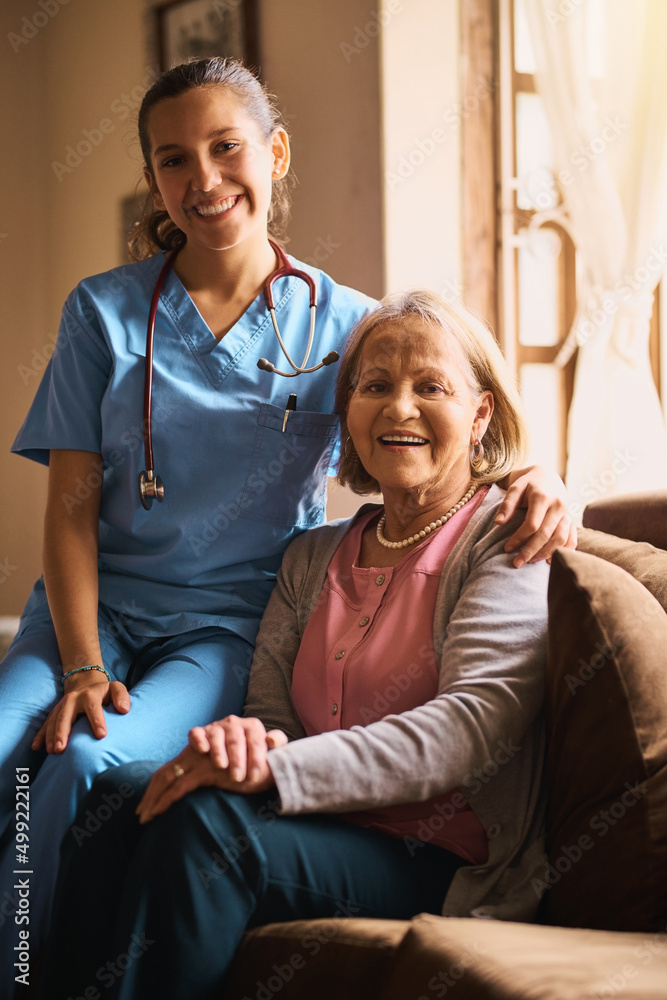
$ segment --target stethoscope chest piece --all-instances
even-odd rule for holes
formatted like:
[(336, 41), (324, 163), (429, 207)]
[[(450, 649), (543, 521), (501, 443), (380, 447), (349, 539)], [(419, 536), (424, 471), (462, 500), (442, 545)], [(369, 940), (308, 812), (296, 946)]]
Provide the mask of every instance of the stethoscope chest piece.
[(151, 471), (144, 470), (138, 475), (140, 499), (145, 510), (150, 510), (154, 500), (161, 504), (164, 499), (164, 487), (161, 478), (157, 476)]

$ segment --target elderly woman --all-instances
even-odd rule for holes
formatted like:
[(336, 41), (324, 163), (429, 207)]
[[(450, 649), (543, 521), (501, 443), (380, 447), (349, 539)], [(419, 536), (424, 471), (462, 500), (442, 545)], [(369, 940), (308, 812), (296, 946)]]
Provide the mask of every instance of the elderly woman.
[(336, 393), (344, 443), (338, 478), (361, 495), (381, 491), (384, 505), (366, 505), (349, 521), (325, 524), (298, 537), (288, 549), (260, 629), (244, 718), (231, 717), (191, 732), (189, 747), (155, 773), (137, 808), (143, 765), (124, 765), (98, 778), (64, 847), (63, 869), (46, 977), (50, 999), (59, 1000), (102, 981), (118, 998), (215, 998), (246, 928), (271, 921), (344, 915), (407, 919), (419, 912), (531, 919), (538, 903), (529, 881), (543, 861), (541, 779), (543, 744), (541, 722), (548, 566), (544, 562), (515, 570), (504, 546), (515, 525), (494, 523), (504, 493), (495, 485), (516, 463), (524, 449), (525, 431), (517, 395), (492, 335), (472, 315), (451, 308), (426, 291), (388, 298), (358, 324), (342, 360)]

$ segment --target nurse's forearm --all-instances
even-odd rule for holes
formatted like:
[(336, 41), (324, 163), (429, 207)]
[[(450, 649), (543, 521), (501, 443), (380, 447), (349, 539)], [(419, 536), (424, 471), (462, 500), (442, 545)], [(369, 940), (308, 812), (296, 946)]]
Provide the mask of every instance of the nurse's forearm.
[(501, 488), (507, 489), (520, 479), (525, 477), (527, 483), (544, 488), (549, 493), (560, 496), (565, 497), (566, 491), (563, 481), (556, 471), (540, 465), (531, 465), (526, 467), (512, 469), (504, 479), (497, 481)]
[[(102, 663), (98, 632), (98, 545), (102, 458), (95, 453), (77, 451), (51, 450), (43, 561), (46, 592), (58, 642), (63, 672), (82, 666)], [(90, 671), (85, 676), (98, 673)]]

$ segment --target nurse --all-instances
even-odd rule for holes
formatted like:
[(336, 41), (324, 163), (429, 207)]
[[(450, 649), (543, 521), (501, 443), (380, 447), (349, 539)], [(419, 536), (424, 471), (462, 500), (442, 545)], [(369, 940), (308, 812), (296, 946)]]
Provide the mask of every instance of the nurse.
[[(251, 73), (233, 61), (208, 59), (170, 69), (147, 93), (139, 114), (139, 133), (154, 210), (133, 240), (137, 262), (81, 281), (65, 303), (57, 347), (13, 450), (49, 467), (43, 574), (28, 601), (17, 636), (0, 669), (0, 761), (3, 778), (0, 830), (8, 845), (0, 872), (4, 916), (11, 910), (16, 866), (13, 821), (15, 767), (30, 767), (31, 948), (38, 948), (48, 920), (60, 842), (94, 776), (110, 766), (143, 759), (165, 761), (179, 752), (191, 728), (242, 710), (255, 634), (284, 550), (293, 536), (324, 520), (326, 475), (337, 439), (333, 397), (335, 365), (289, 381), (257, 368), (259, 357), (285, 368), (261, 291), (279, 262), (268, 237), (280, 238), (285, 215), (290, 145), (273, 100)], [(548, 556), (571, 532), (562, 501), (544, 496), (539, 470), (519, 482), (505, 508), (508, 517), (524, 492), (530, 504), (525, 526), (512, 538), (523, 559)], [(165, 485), (165, 501), (143, 509), (136, 484), (144, 467), (143, 412), (146, 324), (152, 294), (167, 250), (180, 248), (158, 302), (154, 346), (152, 423), (155, 464)], [(316, 282), (319, 303), (314, 358), (342, 348), (346, 336), (373, 301), (300, 263)], [(306, 284), (289, 276), (275, 283), (276, 313), (290, 354), (300, 360), (308, 337), (309, 302)], [(81, 838), (92, 836), (105, 817), (91, 816)], [(284, 420), (289, 392), (297, 393), (297, 408)], [(16, 940), (4, 933), (3, 964)]]

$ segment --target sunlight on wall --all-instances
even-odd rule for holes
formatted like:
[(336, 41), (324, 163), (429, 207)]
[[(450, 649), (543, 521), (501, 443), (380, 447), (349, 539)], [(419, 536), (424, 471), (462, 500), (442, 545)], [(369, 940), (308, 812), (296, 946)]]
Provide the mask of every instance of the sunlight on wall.
[(458, 4), (453, 0), (382, 0), (386, 21), (380, 37), (383, 152), (386, 286), (388, 290), (424, 285), (450, 299), (461, 297), (460, 188), (460, 133), (462, 118), (459, 90), (459, 35)]

